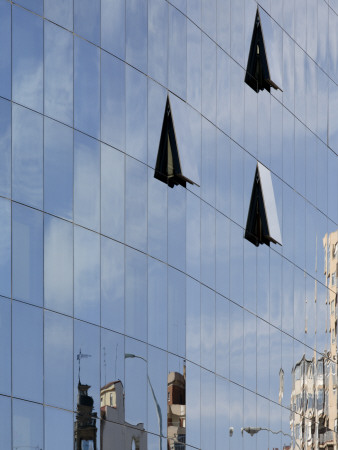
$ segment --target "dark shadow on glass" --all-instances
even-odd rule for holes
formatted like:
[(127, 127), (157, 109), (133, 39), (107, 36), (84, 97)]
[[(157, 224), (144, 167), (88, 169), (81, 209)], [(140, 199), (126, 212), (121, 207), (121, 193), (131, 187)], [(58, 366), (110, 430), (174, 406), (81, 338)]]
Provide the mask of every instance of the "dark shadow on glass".
[(245, 83), (258, 93), (259, 91), (266, 89), (269, 93), (271, 88), (282, 90), (271, 80), (270, 76), (268, 62), (264, 42), (263, 32), (258, 7), (257, 10), (251, 43), (246, 72)]

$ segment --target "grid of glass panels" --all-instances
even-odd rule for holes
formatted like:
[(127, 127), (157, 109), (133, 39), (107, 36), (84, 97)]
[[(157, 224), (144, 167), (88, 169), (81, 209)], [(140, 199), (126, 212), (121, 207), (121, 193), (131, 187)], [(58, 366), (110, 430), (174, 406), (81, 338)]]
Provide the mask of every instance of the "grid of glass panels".
[[(257, 3), (253, 0), (21, 0), (0, 0), (0, 418), (0, 449), (134, 450), (291, 448), (321, 444), (336, 445), (338, 420), (337, 406), (337, 297), (338, 253), (335, 246), (338, 239), (338, 130), (336, 114), (338, 107), (338, 5), (336, 0), (258, 2), (272, 80), (283, 90), (256, 93), (244, 81)], [(153, 177), (168, 90), (175, 100), (178, 115), (185, 120), (182, 146), (188, 145), (199, 172), (200, 186), (169, 187)], [(243, 238), (257, 160), (271, 171), (283, 244), (257, 247)]]

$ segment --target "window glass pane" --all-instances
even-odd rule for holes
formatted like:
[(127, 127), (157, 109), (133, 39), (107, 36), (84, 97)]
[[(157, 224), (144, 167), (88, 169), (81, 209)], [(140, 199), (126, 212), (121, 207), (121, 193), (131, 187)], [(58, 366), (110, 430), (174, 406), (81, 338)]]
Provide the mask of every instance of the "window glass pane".
[[(11, 339), (11, 304), (10, 300), (0, 297), (0, 359), (2, 363), (0, 373), (0, 391), (2, 394), (11, 395), (11, 349), (10, 345)], [(3, 397), (0, 396), (0, 404)], [(1, 436), (0, 438), (0, 444), (1, 442)], [(1, 405), (0, 408), (1, 411)]]
[(45, 214), (44, 219), (44, 295), (45, 307), (60, 312), (70, 315), (73, 315), (73, 224)]
[(188, 191), (186, 199), (186, 273), (198, 280), (200, 279), (201, 269), (201, 203), (200, 198)]
[(185, 352), (186, 320), (186, 276), (181, 272), (170, 267), (168, 267), (168, 350), (171, 352), (184, 358), (185, 356)]
[(257, 110), (257, 127), (257, 139), (258, 143), (257, 148), (257, 153), (258, 159), (261, 163), (267, 167), (271, 166), (270, 165), (270, 154), (271, 150), (270, 135), (271, 101), (271, 95), (265, 90), (258, 95)]
[(12, 266), (13, 270), (12, 275), (13, 297), (22, 300), (38, 305), (43, 305), (43, 214), (30, 208), (12, 203)]
[[(295, 57), (295, 44), (294, 42), (287, 33), (283, 33), (283, 103), (287, 108), (293, 112), (295, 103), (295, 94), (294, 96), (295, 88), (295, 63), (294, 65)], [(283, 2), (286, 3), (291, 3), (290, 2)], [(293, 19), (293, 13), (292, 16)]]
[(196, 281), (189, 277), (187, 277), (186, 294), (187, 307), (186, 326), (186, 353), (187, 359), (197, 364), (200, 364), (201, 344), (201, 308), (200, 299), (201, 295), (200, 290), (200, 284)]
[(10, 201), (0, 198), (0, 231), (1, 235), (0, 246), (0, 294), (11, 298), (11, 206)]
[[(91, 414), (99, 414), (100, 408), (100, 328), (90, 324), (75, 320), (74, 323), (74, 407), (78, 412), (78, 402), (80, 391), (84, 396), (84, 400), (90, 404), (93, 400), (93, 406)], [(96, 426), (99, 426), (97, 419)]]
[(44, 320), (44, 400), (47, 404), (71, 410), (73, 409), (73, 320), (65, 316), (45, 311)]
[(116, 58), (105, 52), (101, 52), (101, 140), (121, 150), (125, 149), (126, 118), (125, 117), (126, 110), (125, 87), (125, 64)]
[(100, 135), (100, 52), (98, 48), (81, 39), (75, 37), (74, 44), (74, 127), (98, 139)]
[(154, 171), (151, 167), (148, 171), (148, 253), (153, 256), (157, 257), (163, 261), (167, 261), (167, 243), (168, 239), (167, 226), (167, 186), (163, 183), (159, 183), (154, 177)]
[(335, 118), (335, 111), (337, 111), (338, 97), (338, 86), (330, 80), (329, 91), (329, 114), (328, 135), (328, 139), (329, 145), (337, 154), (338, 150), (338, 128), (337, 123), (334, 118)]
[(126, 247), (125, 251), (125, 315), (125, 331), (127, 335), (146, 341), (147, 337), (147, 257), (143, 254), (130, 248)]
[(38, 402), (42, 402), (43, 398), (43, 316), (42, 309), (14, 301), (12, 305), (12, 347), (13, 351), (12, 366), (12, 387), (14, 396)]
[(200, 367), (187, 361), (186, 374), (186, 442), (199, 448), (200, 446), (200, 431), (201, 423), (200, 425), (201, 395), (201, 382)]
[(215, 372), (215, 332), (216, 328), (215, 305), (215, 292), (211, 290), (204, 286), (201, 286), (201, 365), (211, 371)]
[[(329, 41), (328, 45), (329, 57), (329, 74), (332, 79), (337, 82), (338, 76), (337, 72), (338, 62), (338, 57), (336, 47), (338, 33), (338, 29), (337, 25), (338, 21), (338, 15), (334, 13), (330, 8), (329, 11)], [(338, 11), (338, 2), (337, 7), (336, 11)]]
[(25, 7), (25, 8), (34, 12), (40, 15), (43, 15), (43, 0), (17, 0), (16, 3), (20, 4)]
[(148, 74), (157, 81), (167, 87), (168, 73), (168, 3), (163, 0), (150, 0), (148, 3)]
[(126, 59), (129, 63), (143, 72), (147, 74), (147, 0), (126, 0)]
[(73, 0), (58, 0), (57, 4), (54, 0), (44, 0), (44, 11), (45, 17), (58, 24), (70, 30), (74, 29), (73, 28)]
[[(216, 123), (216, 61), (216, 46), (214, 42), (203, 34), (202, 35), (202, 114), (212, 122)], [(213, 7), (208, 3), (208, 11)]]
[(27, 402), (15, 399), (13, 399), (12, 408), (13, 406), (13, 448), (43, 448), (43, 406), (35, 403)]
[[(244, 154), (243, 149), (232, 141), (231, 144), (231, 218), (238, 224), (244, 227), (244, 198), (243, 200), (244, 192), (243, 194), (244, 186)], [(251, 177), (255, 174), (252, 172)], [(246, 195), (250, 195), (248, 191)], [(245, 217), (247, 213), (245, 210)], [(245, 224), (246, 222), (246, 216), (245, 218)]]
[(81, 36), (97, 45), (100, 45), (100, 0), (74, 0), (74, 31)]
[[(231, 46), (231, 55), (237, 63), (239, 63), (242, 67), (246, 66), (247, 60), (247, 55), (244, 55), (244, 23), (245, 17), (244, 10), (245, 2), (238, 2), (235, 0), (231, 0), (231, 17), (230, 22), (231, 28), (231, 34), (230, 38)], [(254, 15), (252, 18), (252, 25), (254, 22)], [(241, 76), (241, 82), (245, 78)]]
[(72, 129), (45, 117), (44, 120), (44, 210), (61, 217), (72, 220), (73, 216), (73, 131)]
[(228, 219), (218, 212), (216, 212), (216, 281), (216, 290), (220, 293), (225, 296), (229, 296), (229, 288), (230, 266), (230, 223)]
[(125, 239), (128, 244), (145, 252), (147, 248), (147, 167), (143, 164), (131, 158), (127, 157), (126, 162), (126, 200)]
[[(124, 362), (125, 358), (124, 343), (124, 335), (103, 329), (101, 329), (101, 381), (100, 400), (101, 412), (104, 407), (105, 415), (105, 420), (115, 422), (117, 416), (121, 417), (123, 413), (122, 409), (123, 407), (124, 381)], [(109, 438), (109, 432), (108, 434), (107, 438)]]
[(11, 416), (12, 418), (11, 411), (11, 398), (7, 397), (0, 396), (0, 412), (2, 419), (0, 423), (0, 445), (3, 450), (11, 450)]
[(215, 26), (216, 22), (217, 14), (216, 6), (217, 0), (202, 0), (202, 28), (205, 33), (213, 40), (215, 41), (216, 39), (216, 35), (217, 27)]
[(155, 168), (163, 122), (164, 114), (164, 109), (166, 104), (167, 90), (149, 78), (148, 79), (148, 165), (153, 168)]
[(0, 1), (0, 52), (1, 56), (0, 69), (0, 95), (9, 99), (11, 98), (11, 4), (4, 0)]
[(44, 93), (44, 112), (45, 114), (69, 125), (73, 125), (73, 35), (60, 27), (46, 21), (44, 31), (44, 72), (45, 76)]
[(13, 71), (12, 78), (13, 100), (37, 111), (42, 112), (43, 108), (43, 23), (41, 18), (19, 7), (13, 7), (12, 16), (13, 31), (12, 52), (12, 69)]
[(202, 169), (201, 196), (205, 201), (213, 206), (215, 205), (215, 193), (216, 175), (216, 152), (217, 148), (216, 133), (216, 128), (208, 121), (202, 118)]
[(13, 199), (37, 208), (42, 210), (43, 200), (43, 116), (28, 109), (13, 104), (12, 111), (12, 152), (12, 193)]
[(202, 70), (201, 66), (202, 62), (201, 43), (201, 30), (194, 24), (189, 21), (187, 23), (187, 101), (195, 108), (199, 111), (201, 111), (201, 97), (202, 75)]
[[(11, 197), (11, 103), (3, 99), (0, 99), (0, 194), (7, 197)], [(0, 7), (1, 9), (1, 2)], [(1, 11), (0, 16), (1, 18)]]
[(207, 448), (210, 450), (215, 450), (215, 428), (216, 422), (215, 399), (215, 375), (212, 373), (204, 369), (201, 369), (201, 405), (203, 405), (201, 409), (201, 448)]
[(123, 333), (124, 331), (124, 246), (108, 238), (101, 237), (101, 324), (103, 327)]
[(167, 302), (167, 266), (164, 264), (152, 258), (148, 258), (148, 343), (163, 349), (167, 349), (167, 313), (168, 309)]
[(100, 226), (100, 146), (99, 142), (81, 133), (75, 132), (74, 139), (74, 222), (99, 232)]
[(126, 150), (128, 154), (141, 161), (147, 163), (147, 78), (142, 74), (134, 69), (127, 66), (126, 71)]
[(201, 204), (201, 281), (209, 287), (214, 288), (215, 286), (215, 268), (216, 260), (215, 256), (216, 246), (216, 238), (215, 234), (216, 230), (215, 215), (215, 210), (209, 205), (203, 202)]
[(187, 50), (186, 44), (187, 38), (187, 22), (186, 17), (175, 8), (169, 5), (169, 53), (168, 80), (169, 88), (183, 99), (186, 99), (187, 66), (187, 60), (186, 56)]
[(328, 153), (328, 213), (329, 217), (337, 223), (338, 223), (338, 198), (336, 194), (338, 191), (337, 164), (338, 166), (337, 155), (329, 150)]
[(101, 233), (108, 236), (123, 242), (124, 240), (124, 221), (125, 179), (125, 158), (124, 154), (104, 144), (101, 144)]
[(231, 136), (238, 144), (243, 145), (244, 137), (244, 129), (243, 125), (244, 121), (244, 89), (245, 83), (243, 82), (245, 75), (244, 69), (232, 60), (230, 60), (230, 81), (231, 85), (230, 94), (230, 126)]
[(168, 375), (167, 366), (167, 353), (151, 346), (148, 346), (148, 423), (147, 431), (160, 435), (166, 435), (167, 427), (166, 413), (168, 408), (168, 388), (167, 379)]
[(101, 0), (101, 47), (106, 50), (124, 60), (125, 58), (125, 4), (124, 0), (114, 0), (113, 2), (109, 0)]
[(283, 112), (283, 178), (286, 183), (293, 187), (294, 185), (294, 171), (295, 151), (294, 144), (295, 146), (294, 137), (294, 131), (295, 127), (294, 122), (294, 116), (288, 111), (284, 107)]
[(100, 240), (99, 235), (88, 230), (76, 226), (74, 229), (74, 314), (77, 318), (98, 324), (100, 323)]
[(295, 116), (299, 119), (304, 123), (306, 122), (306, 101), (303, 100), (306, 98), (306, 63), (308, 57), (302, 49), (296, 45), (295, 48), (295, 60), (297, 63), (295, 66), (294, 91), (295, 93)]
[(220, 449), (229, 450), (229, 441), (231, 438), (228, 433), (231, 423), (230, 425), (229, 408), (229, 381), (223, 378), (216, 376), (216, 446), (217, 450)]
[[(73, 440), (73, 414), (70, 412), (57, 409), (53, 408), (45, 407), (45, 445), (44, 450), (58, 450), (62, 448), (64, 449), (68, 448), (69, 450), (74, 445)], [(56, 430), (63, 430), (59, 433), (56, 433)]]
[(231, 260), (230, 268), (230, 298), (236, 302), (241, 305), (243, 304), (243, 229), (235, 224), (231, 222), (230, 231), (230, 262)]
[(202, 0), (187, 0), (187, 15), (193, 22), (199, 26), (201, 25), (201, 20)]

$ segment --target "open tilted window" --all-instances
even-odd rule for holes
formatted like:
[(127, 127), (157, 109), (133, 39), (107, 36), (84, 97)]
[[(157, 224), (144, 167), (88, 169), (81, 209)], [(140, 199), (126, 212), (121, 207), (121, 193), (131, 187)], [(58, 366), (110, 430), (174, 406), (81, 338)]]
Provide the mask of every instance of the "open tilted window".
[[(160, 140), (155, 169), (154, 177), (162, 181), (172, 187), (179, 184), (186, 188), (186, 182), (193, 184), (199, 184), (198, 174), (194, 168), (196, 163), (193, 159), (193, 155), (190, 149), (186, 148), (186, 143), (182, 141), (181, 154), (178, 148), (172, 108), (168, 95), (166, 103)], [(183, 129), (181, 130), (184, 134), (184, 127), (183, 123), (185, 119), (182, 115), (182, 111), (177, 108), (177, 115), (178, 125)]]
[(271, 80), (270, 75), (263, 34), (259, 10), (257, 7), (257, 10), (251, 43), (247, 66), (246, 72), (245, 81), (250, 87), (258, 93), (259, 91), (266, 89), (269, 93), (271, 87), (282, 90)]
[(265, 244), (270, 246), (270, 242), (277, 244), (282, 245), (280, 230), (275, 199), (270, 171), (260, 163), (257, 164), (250, 203), (245, 234), (245, 238), (257, 246), (260, 244)]

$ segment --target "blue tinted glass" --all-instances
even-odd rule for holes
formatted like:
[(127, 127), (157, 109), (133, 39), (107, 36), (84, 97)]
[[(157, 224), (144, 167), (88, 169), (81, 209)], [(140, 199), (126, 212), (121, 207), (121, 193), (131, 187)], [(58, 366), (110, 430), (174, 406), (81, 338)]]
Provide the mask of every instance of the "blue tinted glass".
[(216, 35), (217, 27), (215, 26), (216, 22), (217, 15), (216, 10), (216, 1), (218, 0), (202, 0), (202, 28), (204, 32), (214, 40), (216, 40)]
[(106, 50), (123, 59), (125, 59), (125, 0), (114, 0), (113, 2), (110, 0), (101, 0), (101, 47)]
[(13, 390), (13, 395), (22, 398), (39, 402), (43, 401), (43, 316), (42, 309), (14, 301), (12, 305), (12, 346), (13, 350), (12, 367), (13, 372), (12, 376)]
[(12, 16), (13, 31), (12, 54), (12, 68), (13, 72), (12, 77), (13, 100), (42, 113), (43, 107), (43, 22), (41, 18), (21, 8), (13, 7)]
[(44, 62), (45, 77), (44, 90), (44, 112), (45, 114), (69, 125), (73, 125), (73, 35), (59, 27), (46, 21), (44, 31), (44, 53), (45, 57)]
[(181, 272), (170, 267), (168, 267), (168, 350), (173, 353), (180, 356), (185, 357), (186, 347), (186, 343), (185, 339), (186, 333), (186, 276)]
[(186, 214), (186, 272), (196, 279), (200, 280), (201, 262), (201, 203), (200, 198), (187, 191), (186, 206), (187, 209)]
[(169, 88), (183, 99), (186, 99), (187, 85), (187, 22), (186, 17), (173, 7), (169, 5), (169, 51), (168, 82)]
[(101, 325), (106, 328), (123, 333), (124, 331), (124, 246), (110, 239), (102, 237), (101, 240)]
[(83, 320), (98, 324), (100, 323), (100, 242), (99, 235), (80, 227), (75, 227), (74, 230), (74, 315)]
[[(73, 447), (74, 443), (74, 439), (73, 427), (74, 417), (72, 413), (67, 411), (64, 411), (53, 408), (46, 407), (45, 410), (45, 450), (50, 450), (69, 449)], [(56, 433), (55, 431), (56, 427), (63, 431), (60, 433)]]
[(71, 318), (45, 311), (44, 322), (44, 403), (72, 410), (73, 405), (73, 321)]
[(131, 158), (127, 157), (126, 162), (126, 200), (125, 239), (128, 244), (145, 252), (147, 248), (147, 167), (143, 164)]
[(94, 43), (100, 46), (100, 0), (74, 0), (74, 30), (77, 34)]
[(44, 219), (44, 293), (45, 307), (60, 312), (72, 315), (73, 311), (73, 225), (70, 223), (45, 214)]
[(99, 142), (81, 133), (76, 132), (74, 136), (74, 222), (99, 232), (100, 224), (100, 146)]
[(216, 72), (216, 46), (214, 42), (203, 34), (202, 37), (202, 112), (204, 116), (214, 123), (216, 123)]
[(73, 129), (45, 117), (44, 122), (44, 209), (48, 212), (67, 219), (73, 219)]
[(0, 95), (7, 98), (11, 99), (11, 4), (4, 0), (0, 0), (0, 52), (1, 56), (0, 65)]
[(153, 345), (167, 350), (167, 271), (167, 266), (164, 264), (152, 258), (148, 258), (148, 342)]
[(126, 108), (125, 103), (125, 64), (116, 58), (103, 51), (101, 53), (101, 140), (121, 150), (125, 150), (125, 119), (125, 112)]
[(216, 129), (208, 120), (202, 119), (202, 168), (201, 197), (208, 203), (215, 206), (215, 196), (216, 192), (215, 188), (216, 180), (216, 154), (217, 146), (216, 133)]
[(12, 132), (13, 136), (12, 141), (12, 195), (13, 199), (37, 208), (42, 209), (43, 203), (43, 117), (35, 112), (17, 105), (13, 105), (12, 112)]
[(186, 199), (187, 191), (179, 185), (173, 189), (168, 189), (168, 263), (181, 270), (185, 271), (186, 265)]
[(168, 3), (164, 0), (150, 0), (148, 3), (148, 74), (156, 80), (165, 86), (167, 85), (168, 75), (167, 71), (168, 69)]
[(43, 301), (43, 214), (30, 208), (13, 203), (12, 208), (12, 269), (13, 297), (18, 299), (27, 301), (34, 304), (42, 305)]
[(201, 206), (201, 281), (211, 288), (215, 288), (215, 266), (216, 262), (215, 253), (216, 248), (215, 247), (216, 243), (215, 230), (215, 210), (209, 205), (202, 201)]
[(41, 405), (29, 402), (13, 399), (13, 449), (21, 448), (25, 449), (25, 447), (36, 449), (39, 448), (43, 448), (43, 406)]
[(147, 163), (147, 78), (139, 72), (127, 66), (126, 75), (126, 150), (128, 154), (141, 161)]
[[(216, 17), (217, 23), (217, 41), (221, 48), (230, 54), (230, 46), (231, 42), (230, 37), (230, 19), (231, 21), (230, 6), (231, 0), (217, 0), (217, 19)], [(251, 17), (251, 28), (252, 26), (252, 19)], [(189, 0), (193, 2), (195, 0)]]
[(126, 249), (125, 274), (125, 315), (125, 331), (127, 335), (146, 341), (147, 335), (147, 257), (143, 254), (127, 247)]
[(7, 197), (11, 197), (11, 103), (0, 98), (0, 194)]
[(201, 289), (201, 365), (211, 371), (215, 371), (215, 343), (216, 321), (215, 310), (216, 312), (215, 296), (215, 292), (211, 290), (204, 286), (202, 286)]
[(58, 24), (70, 30), (74, 29), (73, 28), (73, 0), (59, 0), (56, 3), (55, 0), (44, 0), (44, 11), (45, 17)]
[(0, 198), (0, 233), (1, 237), (0, 244), (0, 294), (11, 298), (11, 208), (10, 201)]
[(159, 183), (154, 177), (154, 169), (148, 169), (148, 253), (164, 261), (167, 259), (167, 186), (163, 183)]
[(123, 242), (124, 240), (124, 214), (125, 184), (124, 180), (125, 176), (125, 158), (124, 154), (106, 145), (101, 144), (101, 233), (108, 236)]
[(94, 137), (99, 138), (100, 134), (100, 52), (98, 48), (83, 40), (76, 37), (74, 44), (74, 127)]
[(201, 110), (201, 97), (202, 75), (201, 62), (202, 58), (201, 47), (201, 30), (189, 21), (187, 23), (187, 101), (200, 112)]
[(11, 397), (4, 397), (0, 395), (0, 412), (2, 419), (0, 423), (0, 443), (1, 449), (6, 450), (11, 450), (11, 411)]
[[(0, 356), (1, 364), (2, 368), (0, 372), (0, 391), (2, 394), (11, 395), (11, 347), (9, 344), (11, 340), (11, 304), (10, 300), (0, 297)], [(0, 444), (1, 442), (1, 436), (0, 438)], [(0, 395), (0, 399), (2, 398)]]
[(17, 5), (18, 4), (20, 4), (23, 6), (27, 9), (36, 13), (40, 15), (43, 15), (43, 0), (16, 0)]
[(147, 72), (147, 0), (126, 0), (126, 59), (129, 63), (143, 72)]

